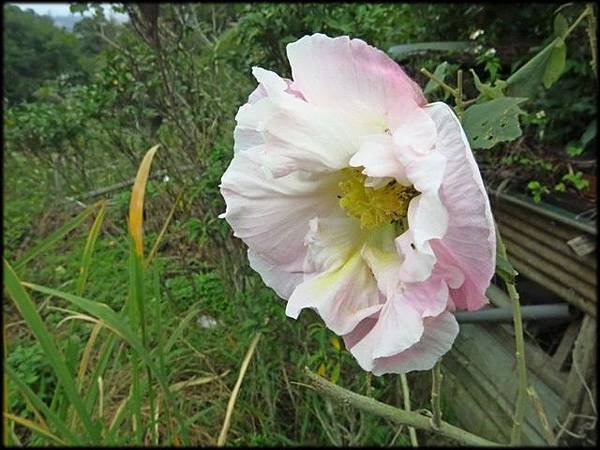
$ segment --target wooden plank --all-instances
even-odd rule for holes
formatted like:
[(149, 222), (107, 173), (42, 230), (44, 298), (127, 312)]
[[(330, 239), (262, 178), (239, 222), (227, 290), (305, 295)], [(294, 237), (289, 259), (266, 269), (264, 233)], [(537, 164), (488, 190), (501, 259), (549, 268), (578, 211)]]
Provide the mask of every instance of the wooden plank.
[(557, 370), (561, 371), (564, 364), (572, 350), (574, 343), (579, 331), (580, 325), (580, 321), (575, 321), (570, 324), (562, 338), (560, 343), (555, 353), (552, 358), (552, 364)]
[[(459, 421), (473, 431), (478, 430), (486, 437), (492, 439), (500, 439), (506, 443), (509, 439), (511, 419), (517, 389), (514, 352), (507, 349), (502, 340), (507, 340), (504, 336), (493, 333), (484, 326), (472, 324), (464, 324), (452, 350), (444, 358), (444, 365), (448, 367), (447, 373), (452, 373), (452, 383), (458, 383), (460, 387), (450, 386), (457, 391), (457, 397), (449, 398)], [(528, 369), (528, 382), (535, 388), (543, 402), (549, 422), (553, 424), (564, 405), (564, 400), (533, 371)], [(544, 445), (546, 441), (536, 413), (531, 404), (527, 402), (524, 427), (524, 442), (531, 445)], [(464, 408), (459, 404), (467, 400), (472, 407)], [(469, 393), (474, 399), (466, 400)]]

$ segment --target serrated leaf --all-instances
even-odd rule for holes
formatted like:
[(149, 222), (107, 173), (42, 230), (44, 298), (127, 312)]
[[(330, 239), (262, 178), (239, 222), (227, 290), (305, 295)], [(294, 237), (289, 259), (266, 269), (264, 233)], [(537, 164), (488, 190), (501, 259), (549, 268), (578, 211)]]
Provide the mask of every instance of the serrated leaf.
[(562, 39), (557, 37), (539, 52), (530, 60), (521, 67), (507, 79), (507, 95), (513, 97), (528, 97), (532, 95), (544, 77), (548, 63), (552, 55), (555, 46), (560, 42), (564, 42)]
[(554, 32), (556, 36), (561, 38), (562, 40), (566, 37), (568, 30), (569, 26), (567, 21), (565, 17), (561, 14), (559, 13), (560, 14), (556, 14), (554, 21)]
[(543, 76), (543, 83), (545, 88), (548, 89), (553, 83), (559, 79), (564, 69), (566, 60), (566, 46), (562, 38), (556, 38), (560, 40), (553, 48)]
[[(448, 68), (449, 64), (446, 60), (437, 66), (433, 74), (435, 77), (444, 82), (446, 76), (448, 72)], [(428, 95), (432, 93), (441, 87), (438, 83), (433, 80), (429, 80), (424, 90), (424, 95)]]
[(518, 116), (524, 112), (517, 106), (527, 98), (513, 97), (502, 97), (480, 104), (473, 105), (464, 112), (463, 125), (472, 148), (482, 148), (487, 149), (492, 147), (499, 142), (506, 142), (511, 141), (519, 137), (522, 133)]

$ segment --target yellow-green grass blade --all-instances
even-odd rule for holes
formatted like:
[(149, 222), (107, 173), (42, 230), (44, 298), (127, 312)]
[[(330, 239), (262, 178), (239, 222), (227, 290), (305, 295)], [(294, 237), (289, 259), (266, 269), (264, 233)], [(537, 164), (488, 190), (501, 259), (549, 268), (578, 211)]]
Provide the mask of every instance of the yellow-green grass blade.
[(92, 259), (92, 254), (105, 214), (106, 208), (106, 204), (103, 200), (100, 205), (100, 207), (89, 233), (84, 249), (80, 269), (80, 273), (77, 284), (77, 291), (79, 295), (83, 295), (84, 289)]
[(57, 242), (87, 219), (93, 212), (98, 207), (98, 203), (97, 203), (87, 207), (87, 208), (75, 217), (68, 221), (58, 229), (53, 232), (46, 238), (30, 249), (21, 256), (14, 265), (15, 269), (20, 269), (28, 262), (50, 247)]
[(23, 287), (15, 272), (8, 262), (4, 259), (4, 280), (6, 289), (29, 327), (40, 343), (49, 362), (56, 374), (58, 382), (62, 384), (68, 398), (79, 416), (81, 422), (85, 428), (88, 436), (94, 444), (100, 442), (100, 436), (97, 428), (92, 421), (91, 416), (86, 409), (82, 400), (77, 391), (75, 381), (67, 366), (64, 357), (56, 345), (52, 336), (47, 329), (33, 302)]
[(4, 413), (4, 417), (15, 422), (32, 430), (33, 431), (41, 434), (62, 446), (67, 444), (59, 438), (37, 424), (27, 419), (17, 416), (15, 416), (9, 413)]
[(69, 444), (76, 445), (82, 445), (83, 441), (74, 434), (67, 426), (31, 389), (21, 380), (16, 372), (10, 366), (4, 365), (5, 373), (14, 385), (18, 388), (21, 393), (44, 417), (55, 428), (57, 433)]
[(147, 259), (145, 262), (145, 268), (149, 267), (150, 263), (155, 256), (158, 250), (158, 248), (163, 237), (178, 205), (180, 204), (180, 200), (184, 191), (182, 189), (178, 195), (163, 225), (160, 232), (155, 241)]
[[(140, 339), (136, 334), (123, 320), (119, 315), (106, 304), (95, 302), (78, 296), (42, 286), (30, 283), (22, 283), (27, 287), (38, 292), (64, 299), (84, 310), (89, 314), (97, 317), (102, 320), (106, 327), (123, 339), (130, 345), (132, 349), (149, 368), (155, 376), (166, 398), (170, 403), (173, 408), (175, 405), (175, 399), (170, 390), (164, 374), (159, 370), (152, 360), (151, 353), (143, 345)], [(183, 424), (183, 419), (176, 409), (174, 409), (177, 418), (180, 424)]]
[(129, 232), (134, 242), (136, 252), (143, 261), (143, 207), (146, 183), (148, 179), (151, 162), (159, 146), (160, 145), (156, 145), (147, 152), (140, 164), (132, 190), (129, 211)]

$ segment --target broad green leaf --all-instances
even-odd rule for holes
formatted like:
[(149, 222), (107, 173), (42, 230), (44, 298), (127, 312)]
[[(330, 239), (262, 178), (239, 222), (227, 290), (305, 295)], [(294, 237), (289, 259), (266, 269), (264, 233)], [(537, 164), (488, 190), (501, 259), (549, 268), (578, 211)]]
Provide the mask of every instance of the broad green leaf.
[(482, 83), (474, 70), (470, 69), (473, 76), (476, 89), (480, 92), (481, 96), (488, 99), (492, 99), (499, 98), (505, 96), (503, 91), (506, 86), (506, 82), (499, 79), (494, 82), (493, 88), (490, 83)]
[(554, 21), (554, 32), (556, 36), (561, 38), (562, 40), (566, 37), (568, 30), (569, 26), (567, 21), (563, 15), (559, 13), (560, 14), (556, 14)]
[(545, 88), (548, 89), (553, 83), (559, 79), (564, 69), (566, 60), (566, 46), (562, 38), (556, 38), (560, 40), (553, 48), (543, 76), (543, 83)]
[(523, 98), (506, 97), (502, 97), (480, 104), (473, 105), (464, 112), (463, 125), (472, 148), (491, 148), (499, 142), (505, 142), (514, 140), (522, 134), (519, 122), (519, 115), (524, 112), (517, 106), (527, 99)]
[(557, 37), (543, 49), (539, 52), (530, 60), (521, 67), (507, 79), (507, 95), (513, 97), (527, 97), (531, 96), (542, 81), (546, 72), (546, 68), (552, 56), (553, 51), (556, 45), (564, 42), (561, 38)]
[[(444, 82), (446, 76), (448, 73), (448, 68), (449, 64), (446, 60), (437, 66), (433, 74), (435, 77)], [(434, 92), (441, 87), (439, 84), (433, 80), (429, 80), (424, 90), (424, 95), (428, 95)]]
[(424, 53), (430, 51), (455, 52), (461, 52), (470, 48), (471, 44), (469, 41), (443, 41), (439, 42), (431, 42), (417, 43), (398, 45), (391, 47), (387, 52), (395, 59), (400, 60), (417, 53)]

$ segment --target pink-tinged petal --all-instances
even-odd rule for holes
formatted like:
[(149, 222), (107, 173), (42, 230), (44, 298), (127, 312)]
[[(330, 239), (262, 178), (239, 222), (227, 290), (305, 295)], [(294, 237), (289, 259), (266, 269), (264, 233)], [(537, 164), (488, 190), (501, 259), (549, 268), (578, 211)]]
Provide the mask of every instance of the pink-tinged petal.
[(297, 318), (301, 310), (305, 308), (311, 308), (319, 314), (328, 328), (339, 335), (348, 333), (363, 319), (371, 315), (380, 309), (383, 300), (372, 274), (357, 251), (349, 257), (345, 263), (334, 269), (330, 269), (311, 278), (307, 279), (296, 287), (287, 304), (286, 313), (289, 317)]
[(451, 289), (451, 295), (456, 307), (472, 310), (477, 309), (487, 303), (485, 292), (494, 273), (496, 244), (494, 226), (489, 201), (476, 163), (463, 130), (451, 108), (442, 103), (433, 103), (425, 108), (437, 126), (438, 141), (435, 147), (447, 158), (446, 167), (439, 195), (448, 213), (448, 228), (442, 239), (430, 243), (442, 266), (452, 266), (461, 270), (465, 279), (463, 285), (457, 289)]
[(407, 111), (415, 105), (424, 105), (426, 101), (421, 90), (416, 83), (412, 81), (396, 63), (383, 52), (370, 46), (360, 39), (350, 39), (346, 36), (331, 38), (322, 34), (315, 34), (311, 36), (306, 36), (287, 46), (287, 52), (291, 67), (294, 84), (303, 94), (308, 102), (326, 108), (334, 108), (356, 126), (376, 125), (381, 133), (387, 128), (393, 129), (404, 120)]
[(437, 137), (436, 128), (435, 124), (422, 107), (415, 107), (400, 125), (394, 130), (393, 137), (394, 144), (401, 149), (409, 148), (418, 154), (424, 154), (430, 150), (435, 144)]
[(446, 209), (436, 194), (426, 193), (417, 196), (410, 202), (407, 215), (410, 228), (396, 239), (397, 250), (405, 257), (399, 273), (403, 282), (417, 282), (426, 280), (430, 275), (436, 261), (436, 257), (430, 245), (430, 240), (442, 238), (446, 232), (448, 221)]
[(303, 281), (304, 275), (303, 271), (289, 271), (283, 270), (279, 264), (273, 263), (267, 259), (262, 257), (250, 249), (248, 251), (248, 257), (251, 268), (260, 274), (262, 279), (266, 285), (274, 290), (279, 297), (287, 300), (290, 296), (297, 285)]
[(240, 108), (236, 117), (237, 125), (234, 131), (234, 150), (237, 152), (261, 146), (263, 154), (260, 162), (276, 177), (284, 176), (295, 170), (302, 170), (314, 172), (328, 172), (337, 171), (348, 166), (348, 162), (357, 148), (358, 137), (357, 130), (350, 130), (334, 114), (311, 105), (290, 92), (285, 81), (271, 72), (256, 69), (255, 73), (268, 95), (253, 103), (247, 103)]
[[(248, 99), (248, 103), (255, 103), (260, 100), (268, 96), (267, 90), (265, 86), (261, 81), (261, 77), (260, 70), (264, 70), (257, 67), (253, 67), (253, 73), (259, 82), (259, 84), (255, 90), (249, 95)], [(285, 92), (293, 95), (300, 99), (304, 99), (302, 93), (296, 89), (293, 84), (292, 80), (287, 79), (283, 78), (282, 80), (286, 83)], [(256, 74), (260, 74), (257, 76)]]
[(351, 337), (349, 341), (356, 341), (355, 345), (350, 348), (351, 353), (357, 360), (362, 368), (369, 371), (373, 370), (376, 359), (395, 355), (411, 347), (420, 340), (424, 330), (423, 321), (419, 312), (400, 294), (392, 298), (388, 298), (377, 319), (373, 324), (372, 319), (366, 319), (373, 325), (364, 336)]
[(236, 154), (222, 178), (221, 191), (227, 205), (226, 212), (222, 215), (233, 228), (235, 236), (240, 238), (255, 252), (287, 271), (302, 271), (306, 250), (303, 239), (309, 230), (309, 222), (313, 217), (328, 214), (333, 208), (339, 208), (336, 197), (338, 178), (337, 174), (321, 176), (302, 172), (295, 172), (277, 179), (269, 177), (262, 169), (259, 149), (252, 149)]
[(297, 286), (287, 303), (286, 314), (296, 319), (303, 308), (315, 309), (329, 328), (338, 334), (345, 334), (354, 328), (361, 320), (379, 310), (383, 299), (377, 288), (377, 285), (369, 268), (362, 259), (360, 253), (365, 237), (365, 232), (361, 230), (356, 221), (340, 215), (338, 210), (330, 218), (316, 218), (311, 221), (310, 230), (305, 239), (308, 251), (304, 268), (306, 275), (303, 283)]
[(450, 350), (455, 339), (459, 331), (459, 326), (452, 314), (446, 312), (437, 316), (424, 319), (424, 331), (419, 342), (408, 349), (398, 354), (391, 356), (377, 359), (372, 370), (373, 374), (377, 376), (389, 373), (404, 373), (419, 370), (430, 370), (441, 357)]

